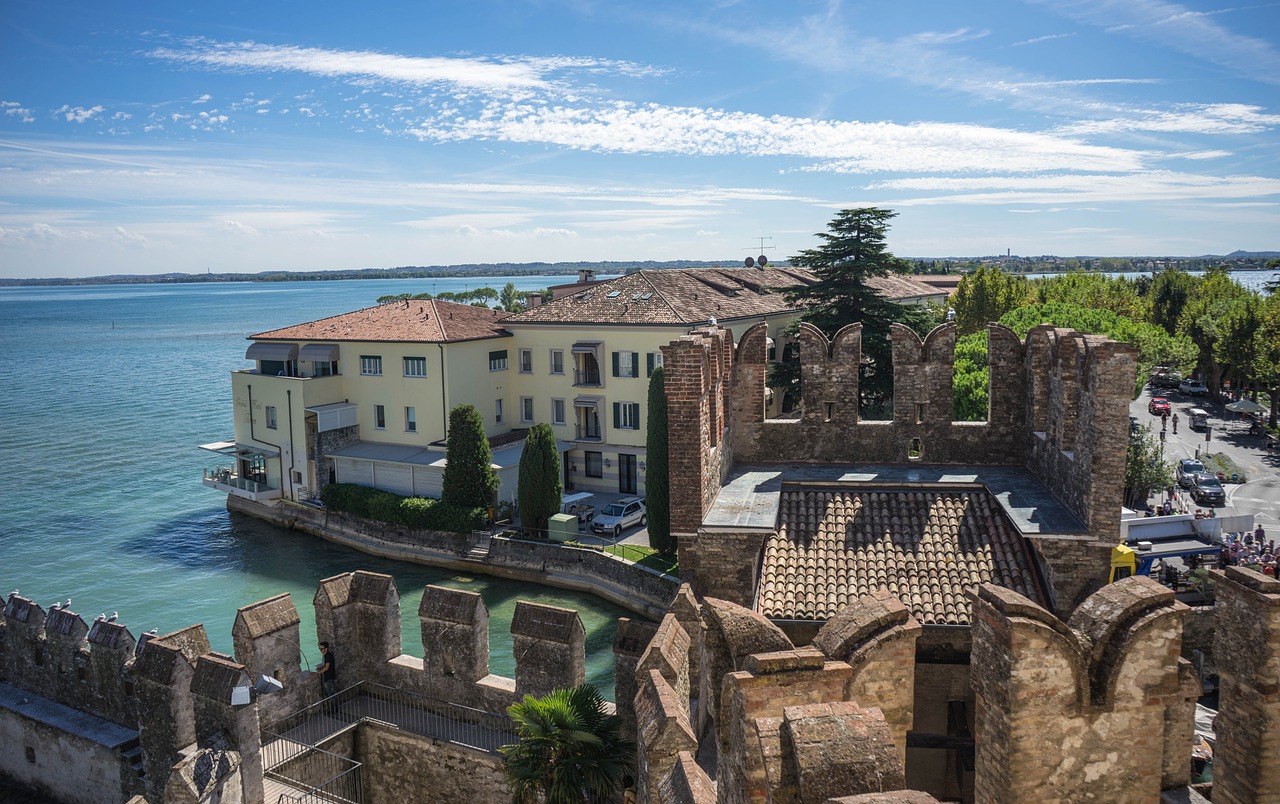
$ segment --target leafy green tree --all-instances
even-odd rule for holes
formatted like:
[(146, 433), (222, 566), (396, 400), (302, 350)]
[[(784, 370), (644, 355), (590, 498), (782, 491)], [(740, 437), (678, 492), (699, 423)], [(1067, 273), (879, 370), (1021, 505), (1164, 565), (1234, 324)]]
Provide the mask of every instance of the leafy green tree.
[(663, 555), (674, 555), (677, 551), (677, 543), (670, 532), (670, 512), (668, 410), (663, 367), (657, 366), (649, 379), (646, 443), (646, 507), (647, 523), (650, 546)]
[(498, 487), (498, 478), (492, 467), (492, 455), (481, 414), (472, 404), (460, 404), (450, 411), (448, 433), (446, 443), (446, 464), (442, 479), (442, 498), (445, 502), (466, 508), (487, 507), (491, 505)]
[(1272, 428), (1277, 427), (1277, 416), (1280, 412), (1280, 293), (1272, 293), (1264, 299), (1262, 307), (1262, 323), (1258, 336), (1261, 346), (1256, 371), (1256, 378), (1260, 386), (1266, 389), (1270, 408), (1268, 425)]
[(1198, 349), (1197, 369), (1207, 386), (1216, 393), (1220, 386), (1223, 367), (1219, 360), (1219, 355), (1222, 348), (1220, 342), (1226, 334), (1222, 324), (1233, 301), (1248, 293), (1229, 274), (1224, 267), (1211, 268), (1201, 280), (1195, 293), (1185, 306), (1179, 320), (1179, 332), (1189, 337)]
[(1043, 304), (1058, 302), (1109, 311), (1134, 321), (1146, 321), (1148, 317), (1146, 301), (1141, 296), (1135, 283), (1125, 277), (1109, 278), (1105, 274), (1077, 271), (1036, 280), (1031, 283), (1036, 302)]
[(1150, 316), (1151, 322), (1162, 327), (1171, 334), (1175, 335), (1182, 312), (1194, 292), (1199, 279), (1181, 270), (1171, 269), (1159, 273), (1152, 282), (1149, 293), (1151, 311)]
[(1125, 504), (1133, 508), (1145, 507), (1148, 496), (1152, 491), (1165, 489), (1173, 485), (1174, 475), (1172, 464), (1164, 459), (1163, 446), (1153, 433), (1149, 426), (1144, 425), (1139, 433), (1131, 437), (1128, 446), (1125, 473)]
[(545, 533), (550, 517), (559, 512), (563, 488), (560, 456), (554, 432), (549, 424), (540, 423), (533, 426), (527, 434), (519, 465), (519, 477), (518, 498), (522, 525), (539, 533)]
[(989, 399), (989, 348), (988, 335), (984, 330), (957, 338), (954, 356), (953, 389), (953, 404), (952, 421), (985, 421), (988, 415)]
[(516, 724), (519, 742), (501, 747), (506, 776), (513, 790), (513, 801), (517, 804), (580, 804), (588, 800), (604, 800), (619, 789), (622, 780), (634, 763), (635, 745), (620, 736), (621, 718), (606, 713), (604, 700), (595, 687), (585, 684), (569, 689), (558, 689), (540, 698), (526, 695), (523, 701), (509, 706), (507, 713)]
[(499, 302), (500, 308), (508, 312), (518, 312), (523, 309), (521, 299), (513, 282), (507, 282), (499, 293)]
[(1226, 368), (1235, 383), (1236, 388), (1251, 387), (1259, 369), (1259, 363), (1264, 347), (1260, 337), (1263, 327), (1264, 306), (1261, 297), (1251, 292), (1231, 300), (1226, 309), (1219, 327), (1221, 337), (1218, 341), (1215, 356)]
[(896, 321), (915, 326), (923, 312), (889, 301), (868, 284), (867, 279), (905, 270), (907, 264), (888, 250), (886, 240), (889, 222), (897, 214), (890, 210), (876, 208), (844, 209), (828, 224), (828, 231), (815, 234), (824, 242), (818, 248), (805, 250), (790, 258), (790, 265), (810, 270), (818, 280), (813, 284), (788, 287), (784, 292), (787, 302), (808, 308), (802, 317), (832, 337), (843, 325), (863, 323), (862, 347), (864, 356), (871, 359), (861, 367), (859, 384), (862, 409), (883, 416), (891, 411), (892, 379), (890, 324)]
[(960, 335), (977, 332), (991, 322), (999, 320), (1002, 315), (1026, 303), (1029, 291), (1026, 278), (1010, 276), (995, 266), (982, 266), (961, 279), (950, 301), (956, 313), (955, 321)]

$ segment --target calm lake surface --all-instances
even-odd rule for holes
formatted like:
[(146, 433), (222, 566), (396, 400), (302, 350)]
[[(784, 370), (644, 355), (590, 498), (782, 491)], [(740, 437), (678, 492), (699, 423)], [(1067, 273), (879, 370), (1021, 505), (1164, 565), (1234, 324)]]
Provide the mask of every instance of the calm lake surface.
[(312, 601), (319, 579), (357, 569), (393, 574), (401, 596), (403, 652), (421, 656), (417, 611), (424, 585), (438, 584), (481, 592), (491, 613), (491, 672), (514, 676), (509, 626), (517, 598), (578, 609), (587, 632), (588, 679), (613, 698), (612, 641), (617, 618), (629, 613), (594, 596), (501, 579), (384, 560), (226, 511), (225, 496), (201, 485), (201, 471), (213, 458), (196, 447), (232, 435), (230, 371), (245, 368), (246, 335), (373, 305), (379, 295), (502, 287), (508, 280), (524, 291), (572, 281), (575, 277), (536, 277), (0, 288), (0, 484), (0, 596), (16, 588), (45, 606), (72, 597), (72, 608), (86, 620), (116, 611), (135, 637), (154, 627), (163, 633), (203, 622), (216, 651), (232, 652), (231, 630), (237, 608), (283, 592), (290, 593), (302, 619), (302, 647), (312, 667), (318, 662)]

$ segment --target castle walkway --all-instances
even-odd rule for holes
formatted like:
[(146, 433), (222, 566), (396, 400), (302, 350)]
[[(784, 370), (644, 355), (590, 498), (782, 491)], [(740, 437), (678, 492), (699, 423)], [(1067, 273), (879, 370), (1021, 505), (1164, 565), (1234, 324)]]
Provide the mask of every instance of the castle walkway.
[(429, 739), (443, 741), (488, 754), (496, 754), (501, 746), (518, 741), (515, 729), (506, 714), (496, 714), (373, 683), (364, 681), (261, 729), (268, 801), (301, 802), (319, 801), (358, 804), (362, 801), (359, 756), (354, 756), (356, 741), (342, 736), (365, 722), (374, 722)]

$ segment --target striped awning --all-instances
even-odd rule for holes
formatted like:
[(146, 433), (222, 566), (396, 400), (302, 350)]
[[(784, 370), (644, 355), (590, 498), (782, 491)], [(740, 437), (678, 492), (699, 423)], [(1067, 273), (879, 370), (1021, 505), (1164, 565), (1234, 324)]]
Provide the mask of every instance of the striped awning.
[(299, 352), (298, 359), (302, 361), (315, 362), (337, 362), (339, 353), (339, 348), (337, 344), (313, 343), (304, 345)]
[(288, 361), (297, 359), (298, 353), (298, 345), (294, 343), (268, 342), (254, 342), (248, 347), (244, 359), (260, 361)]

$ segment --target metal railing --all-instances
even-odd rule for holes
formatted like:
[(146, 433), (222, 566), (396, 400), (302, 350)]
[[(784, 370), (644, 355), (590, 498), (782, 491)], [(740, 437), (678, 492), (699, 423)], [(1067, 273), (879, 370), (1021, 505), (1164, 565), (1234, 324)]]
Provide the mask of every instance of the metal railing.
[(573, 386), (582, 387), (598, 387), (602, 385), (601, 378), (601, 373), (598, 369), (590, 370), (575, 369)]
[(258, 493), (269, 490), (268, 484), (242, 477), (230, 470), (221, 468), (212, 470), (204, 468), (204, 479), (221, 485), (233, 487), (248, 492)]
[(515, 728), (505, 713), (497, 714), (369, 682), (361, 682), (300, 711), (263, 727), (264, 742), (271, 738), (279, 738), (311, 744), (317, 743), (348, 726), (366, 720), (375, 720), (406, 731), (489, 753), (497, 753), (498, 747), (518, 741)]
[(361, 763), (343, 756), (326, 751), (317, 747), (285, 738), (277, 738), (265, 744), (263, 753), (267, 763), (265, 776), (296, 789), (297, 793), (280, 793), (277, 802), (295, 802), (299, 804), (346, 803), (358, 804), (363, 800), (360, 771)]

